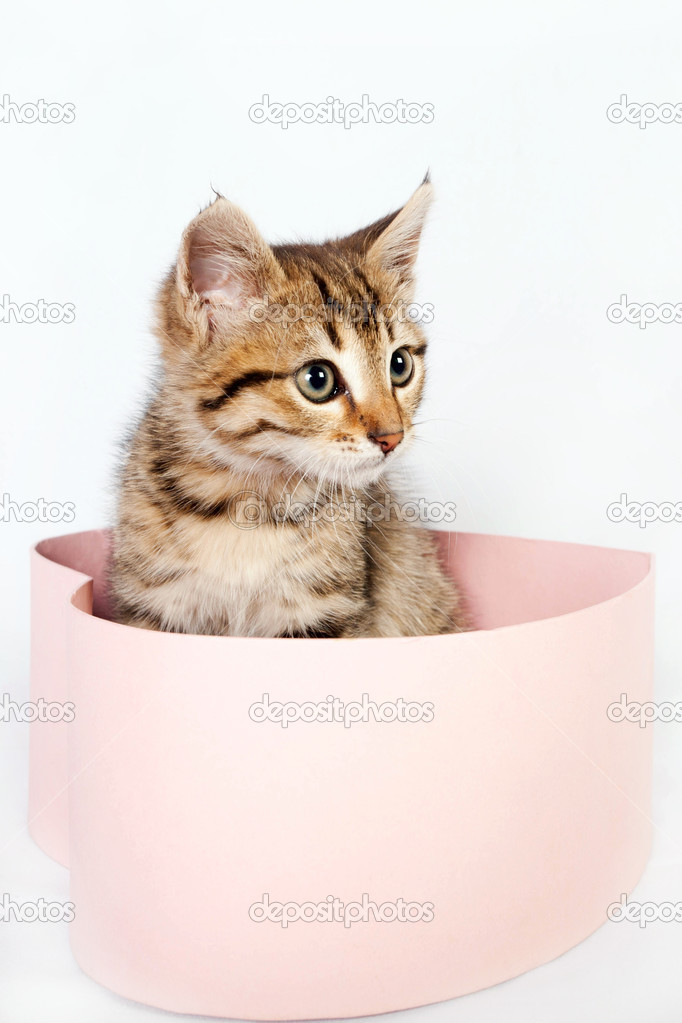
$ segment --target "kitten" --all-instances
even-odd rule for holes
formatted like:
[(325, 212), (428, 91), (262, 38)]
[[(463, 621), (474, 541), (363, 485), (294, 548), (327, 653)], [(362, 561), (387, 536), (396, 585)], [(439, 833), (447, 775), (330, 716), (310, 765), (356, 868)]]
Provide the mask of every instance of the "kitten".
[[(221, 196), (195, 218), (184, 233), (177, 263), (166, 277), (158, 295), (156, 332), (163, 352), (163, 376), (131, 443), (121, 482), (111, 565), (111, 588), (119, 622), (174, 632), (276, 637), (347, 637), (440, 634), (465, 628), (459, 597), (438, 561), (433, 535), (402, 519), (385, 476), (407, 445), (424, 384), (426, 340), (419, 326), (398, 312), (411, 302), (416, 250), (433, 191), (427, 177), (405, 206), (364, 229), (325, 244), (268, 245), (243, 211)], [(392, 510), (372, 525), (366, 509), (373, 500)]]

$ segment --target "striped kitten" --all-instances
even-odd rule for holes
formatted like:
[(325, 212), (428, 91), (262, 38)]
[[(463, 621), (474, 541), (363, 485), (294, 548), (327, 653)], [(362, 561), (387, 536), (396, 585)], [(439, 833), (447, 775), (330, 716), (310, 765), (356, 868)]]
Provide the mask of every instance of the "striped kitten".
[[(414, 261), (433, 188), (426, 179), (403, 208), (349, 237), (321, 244), (267, 245), (245, 213), (221, 196), (193, 220), (184, 233), (177, 264), (166, 277), (157, 300), (157, 333), (163, 353), (163, 375), (146, 414), (134, 434), (122, 476), (111, 566), (111, 585), (118, 620), (131, 625), (176, 632), (275, 637), (346, 637), (438, 634), (465, 628), (458, 597), (439, 563), (432, 535), (400, 518), (385, 476), (407, 445), (424, 386), (426, 341), (421, 329), (398, 311), (412, 300)], [(384, 517), (373, 525), (365, 511), (371, 501), (381, 501)]]

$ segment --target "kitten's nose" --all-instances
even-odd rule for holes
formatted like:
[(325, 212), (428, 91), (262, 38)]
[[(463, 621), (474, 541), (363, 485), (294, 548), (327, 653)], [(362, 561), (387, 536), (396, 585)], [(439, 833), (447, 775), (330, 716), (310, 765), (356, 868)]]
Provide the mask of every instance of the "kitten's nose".
[(402, 441), (404, 434), (404, 430), (396, 433), (372, 434), (369, 435), (370, 439), (379, 445), (384, 454), (387, 454), (396, 448), (398, 444)]

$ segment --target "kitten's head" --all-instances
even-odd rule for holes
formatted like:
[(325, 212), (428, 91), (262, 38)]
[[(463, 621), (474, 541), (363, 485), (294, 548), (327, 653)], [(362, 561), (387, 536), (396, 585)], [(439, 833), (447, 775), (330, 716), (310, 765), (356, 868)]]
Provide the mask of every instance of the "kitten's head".
[(354, 234), (323, 244), (268, 245), (244, 212), (221, 196), (192, 221), (184, 233), (177, 264), (164, 282), (158, 301), (158, 328), (166, 369), (166, 383), (179, 419), (199, 450), (216, 464), (249, 472), (258, 461), (258, 474), (305, 474), (312, 479), (362, 486), (377, 480), (405, 448), (423, 389), (425, 337), (408, 312), (413, 293), (413, 272), (420, 235), (433, 192), (427, 179), (402, 208)]

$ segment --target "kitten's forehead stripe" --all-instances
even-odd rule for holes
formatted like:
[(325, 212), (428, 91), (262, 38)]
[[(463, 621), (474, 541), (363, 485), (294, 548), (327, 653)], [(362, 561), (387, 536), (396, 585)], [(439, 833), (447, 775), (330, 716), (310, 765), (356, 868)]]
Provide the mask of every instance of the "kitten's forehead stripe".
[(261, 385), (276, 379), (285, 379), (289, 373), (268, 371), (251, 371), (225, 384), (221, 394), (213, 398), (202, 400), (202, 407), (209, 412), (220, 408), (228, 401), (235, 397), (237, 393), (247, 388)]
[(376, 323), (378, 316), (378, 312), (382, 306), (382, 302), (375, 289), (369, 282), (366, 275), (359, 267), (355, 267), (354, 270), (355, 275), (364, 290), (362, 294), (362, 300), (366, 301), (372, 312), (373, 317)]
[(335, 322), (335, 310), (334, 306), (335, 300), (331, 295), (327, 284), (320, 274), (311, 269), (311, 274), (319, 290), (324, 310), (323, 319), (325, 329), (333, 346), (337, 349), (341, 349), (342, 343)]
[[(324, 326), (335, 348), (340, 349), (344, 343), (339, 331), (339, 321), (345, 325), (349, 325), (369, 343), (376, 344), (380, 339), (380, 322), (379, 314), (382, 307), (382, 303), (375, 287), (370, 283), (366, 274), (358, 266), (347, 263), (324, 268), (318, 263), (308, 267), (311, 277), (319, 291), (322, 301)], [(333, 285), (323, 275), (324, 269), (332, 275)]]

